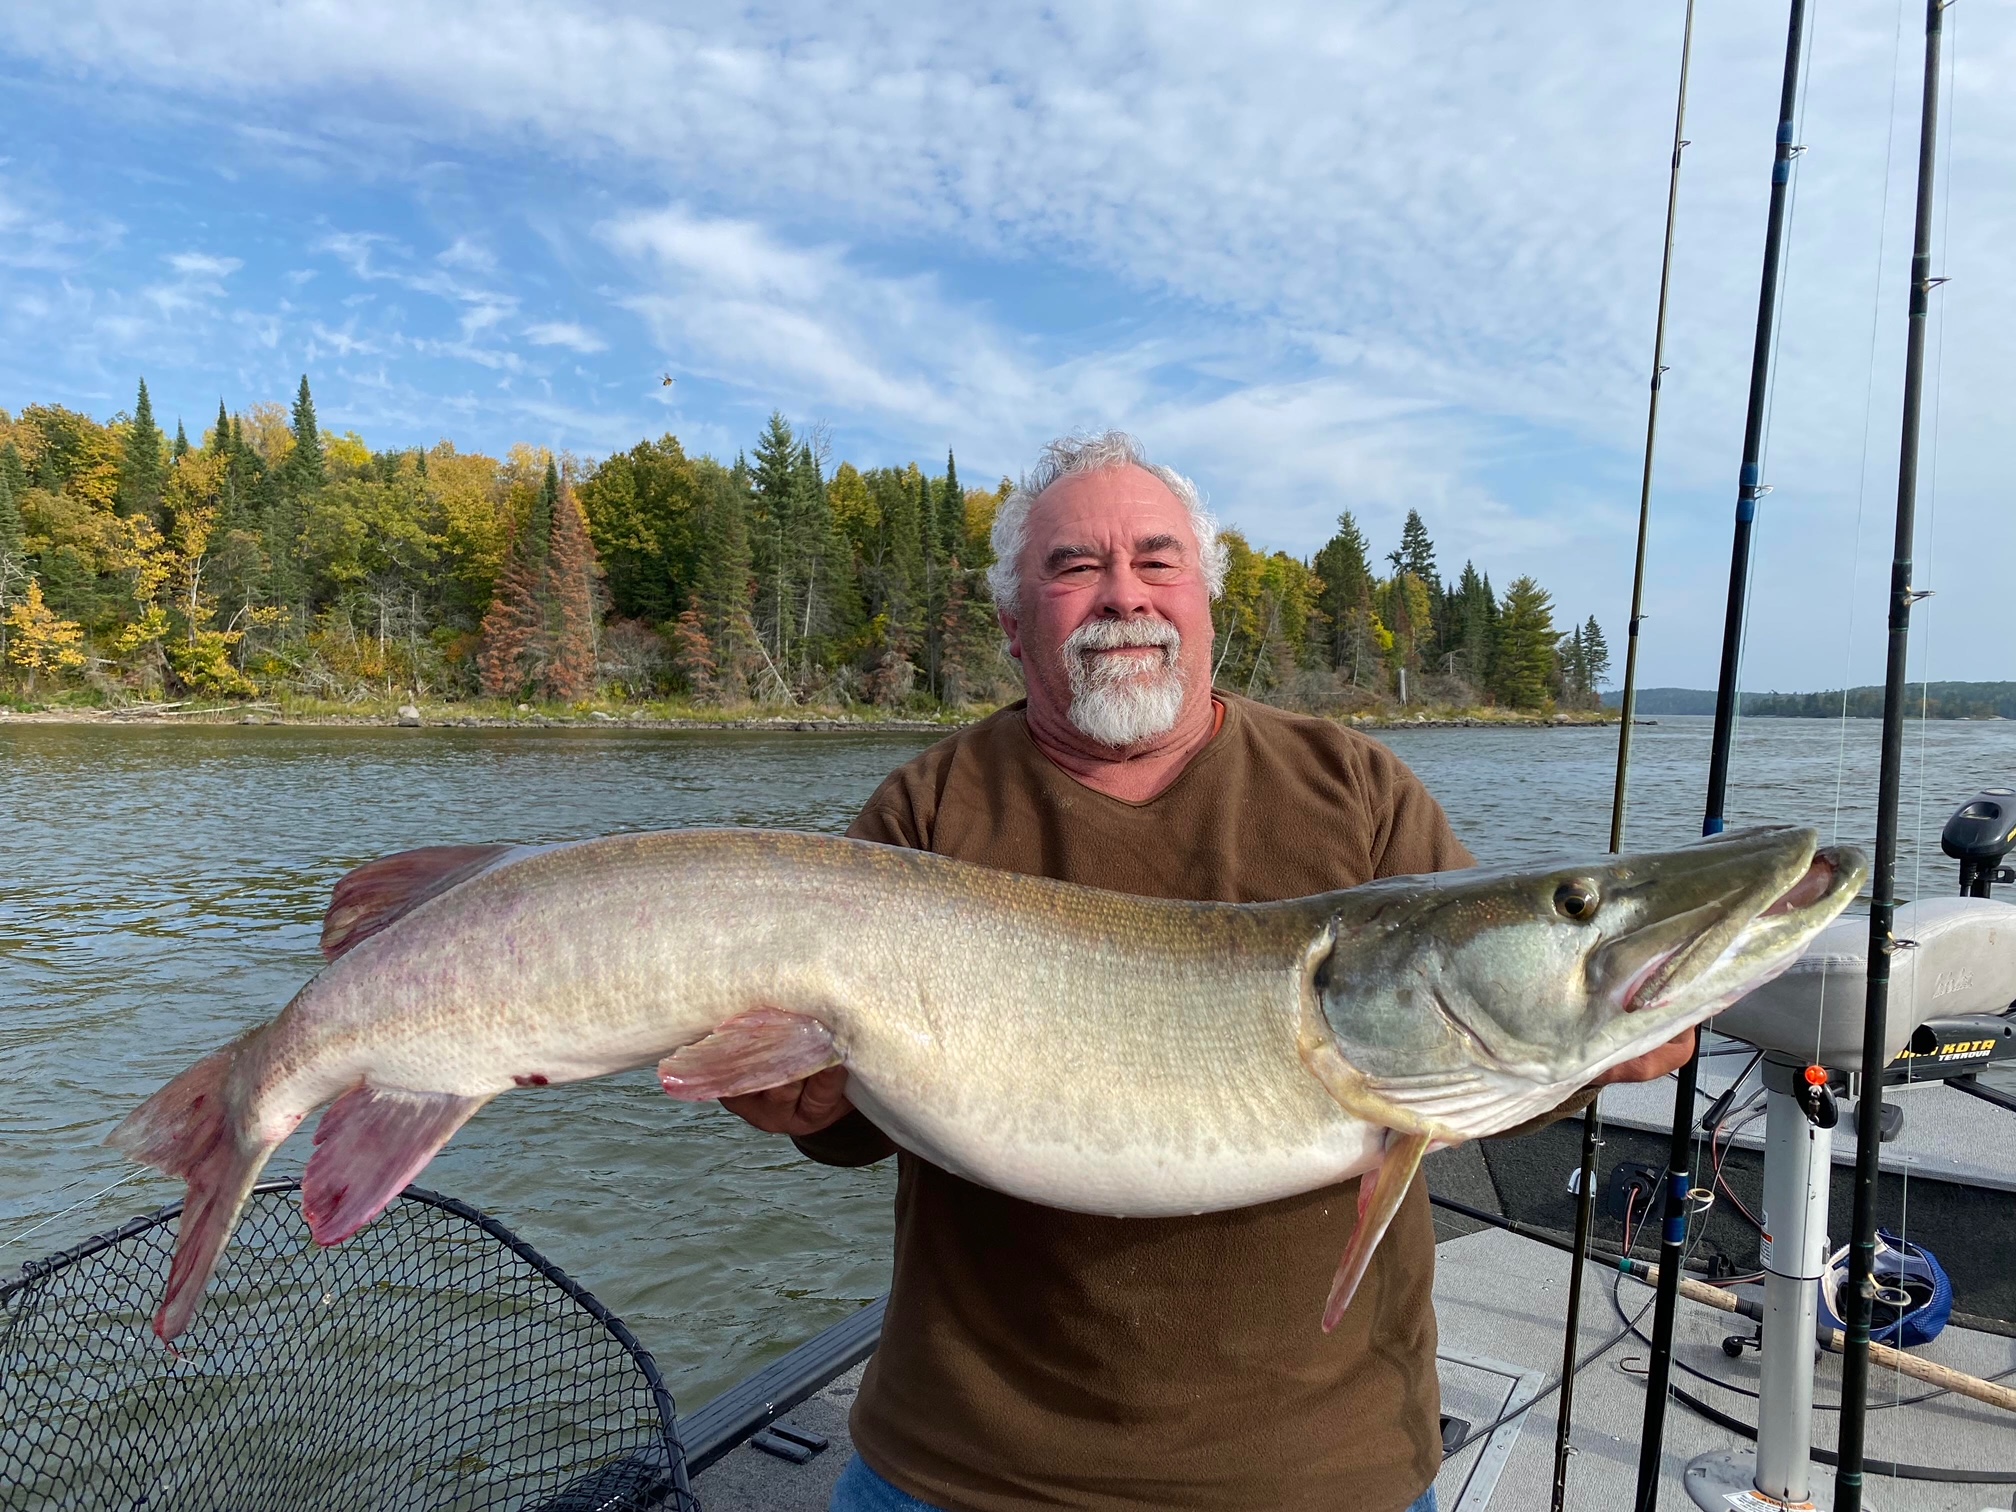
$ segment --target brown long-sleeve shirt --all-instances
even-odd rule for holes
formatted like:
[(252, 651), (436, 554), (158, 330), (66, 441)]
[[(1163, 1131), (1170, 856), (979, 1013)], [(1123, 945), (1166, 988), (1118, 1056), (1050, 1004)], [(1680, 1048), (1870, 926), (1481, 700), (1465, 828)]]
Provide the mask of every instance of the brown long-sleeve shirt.
[[(1428, 1486), (1439, 1464), (1432, 1227), (1422, 1181), (1408, 1193), (1348, 1314), (1332, 1335), (1319, 1331), (1322, 1302), (1356, 1213), (1356, 1181), (1254, 1207), (1183, 1218), (1106, 1218), (1047, 1208), (973, 1184), (899, 1151), (894, 1277), (885, 1329), (851, 1416), (855, 1447), (874, 1470), (907, 1493), (955, 1512), (1000, 1512), (1033, 1507), (1266, 1509), (1270, 1512), (1399, 1512)], [(1014, 871), (1147, 896), (1237, 902), (1271, 901), (1471, 863), (1437, 803), (1389, 749), (1335, 725), (1220, 694), (1226, 712), (1217, 733), (1164, 792), (1142, 804), (1113, 799), (1075, 782), (1032, 744), (1020, 704), (951, 736), (890, 775), (857, 818), (849, 834)], [(895, 1147), (858, 1113), (799, 1145), (813, 1159), (864, 1165)]]

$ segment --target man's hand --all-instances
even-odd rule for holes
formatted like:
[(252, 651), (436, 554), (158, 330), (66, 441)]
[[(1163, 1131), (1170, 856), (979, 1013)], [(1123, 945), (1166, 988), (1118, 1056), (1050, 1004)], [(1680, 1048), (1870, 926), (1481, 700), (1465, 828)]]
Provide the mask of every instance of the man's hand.
[(818, 1072), (806, 1079), (747, 1094), (719, 1099), (723, 1107), (762, 1131), (796, 1137), (815, 1134), (835, 1124), (854, 1110), (846, 1095), (847, 1069), (837, 1066)]
[(1690, 1029), (1682, 1035), (1650, 1052), (1617, 1065), (1595, 1079), (1590, 1085), (1598, 1087), (1616, 1083), (1652, 1081), (1676, 1071), (1695, 1054), (1697, 1031)]

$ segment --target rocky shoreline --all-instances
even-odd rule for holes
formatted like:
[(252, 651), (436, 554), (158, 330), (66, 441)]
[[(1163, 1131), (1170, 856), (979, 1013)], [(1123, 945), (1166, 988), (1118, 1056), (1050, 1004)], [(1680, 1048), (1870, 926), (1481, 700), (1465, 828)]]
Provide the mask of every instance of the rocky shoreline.
[[(509, 714), (470, 714), (451, 704), (426, 708), (408, 704), (389, 712), (294, 712), (271, 705), (202, 706), (174, 704), (98, 709), (67, 708), (19, 712), (0, 709), (0, 724), (199, 725), (518, 729), (545, 728), (614, 728), (638, 730), (851, 733), (883, 732), (912, 733), (949, 732), (984, 716), (985, 711), (963, 718), (936, 720), (820, 712), (720, 718), (663, 715), (641, 710), (550, 713), (525, 707)], [(1394, 730), (1610, 728), (1618, 722), (1614, 713), (1580, 713), (1543, 715), (1350, 715), (1337, 720), (1349, 728), (1370, 732)], [(1656, 720), (1639, 719), (1638, 725), (1657, 724)]]

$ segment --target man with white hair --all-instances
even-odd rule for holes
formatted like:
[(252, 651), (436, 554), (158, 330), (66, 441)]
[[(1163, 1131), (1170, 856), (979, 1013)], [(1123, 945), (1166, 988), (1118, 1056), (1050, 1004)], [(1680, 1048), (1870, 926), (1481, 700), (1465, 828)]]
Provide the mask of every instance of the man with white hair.
[[(1268, 1512), (1432, 1512), (1440, 1450), (1432, 1288), (1433, 1231), (1423, 1182), (1415, 1181), (1338, 1329), (1322, 1333), (1316, 1308), (1356, 1214), (1356, 1181), (1249, 1208), (1185, 1218), (1107, 1218), (1050, 1209), (977, 1186), (897, 1148), (846, 1101), (844, 1068), (725, 1103), (757, 1127), (792, 1135), (813, 1159), (852, 1166), (899, 1154), (894, 1274), (884, 1331), (851, 1415), (856, 1454), (835, 1490), (832, 1512), (1008, 1512), (1027, 1507), (1264, 1509)], [(1212, 688), (1211, 614), (1227, 565), (1217, 526), (1187, 479), (1147, 462), (1133, 438), (1111, 432), (1056, 441), (996, 515), (990, 586), (1028, 697), (919, 754), (880, 785), (848, 833), (1020, 872), (1149, 896), (1235, 902), (1276, 900), (1472, 863), (1434, 800), (1388, 748), (1327, 721), (1292, 715)], [(1660, 1076), (1692, 1050), (1688, 1042), (1608, 1074), (1606, 1081)]]

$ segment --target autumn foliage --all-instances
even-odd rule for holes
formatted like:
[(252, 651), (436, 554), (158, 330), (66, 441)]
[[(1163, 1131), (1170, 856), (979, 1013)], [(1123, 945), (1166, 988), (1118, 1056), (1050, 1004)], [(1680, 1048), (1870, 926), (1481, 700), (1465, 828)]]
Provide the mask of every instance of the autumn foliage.
[[(325, 700), (468, 695), (578, 703), (602, 691), (630, 699), (672, 694), (717, 705), (818, 703), (932, 710), (1008, 700), (1020, 690), (987, 590), (991, 523), (1009, 487), (965, 488), (949, 451), (942, 467), (834, 464), (824, 429), (799, 430), (775, 412), (733, 463), (690, 453), (670, 434), (591, 462), (519, 444), (501, 458), (460, 452), (451, 444), (373, 452), (357, 434), (324, 428), (304, 377), (290, 404), (219, 405), (213, 425), (192, 439), (181, 418), (164, 427), (144, 384), (131, 411), (104, 421), (53, 404), (0, 413), (0, 685), (96, 698), (247, 698), (283, 692)], [(1594, 620), (1561, 636), (1548, 594), (1528, 578), (1500, 594), (1473, 564), (1445, 580), (1424, 522), (1410, 511), (1397, 548), (1379, 561), (1350, 512), (1311, 558), (1255, 546), (1234, 529), (1221, 535), (1229, 566), (1214, 612), (1213, 672), (1220, 686), (1329, 713), (1394, 696), (1533, 707), (1596, 703), (1609, 655)]]
[(556, 468), (550, 461), (538, 502), (515, 534), (489, 608), (482, 621), (477, 659), (482, 691), (491, 697), (514, 697), (529, 693), (561, 702), (575, 702), (592, 694), (596, 679), (597, 561), (585, 522), (572, 492), (562, 486)]

